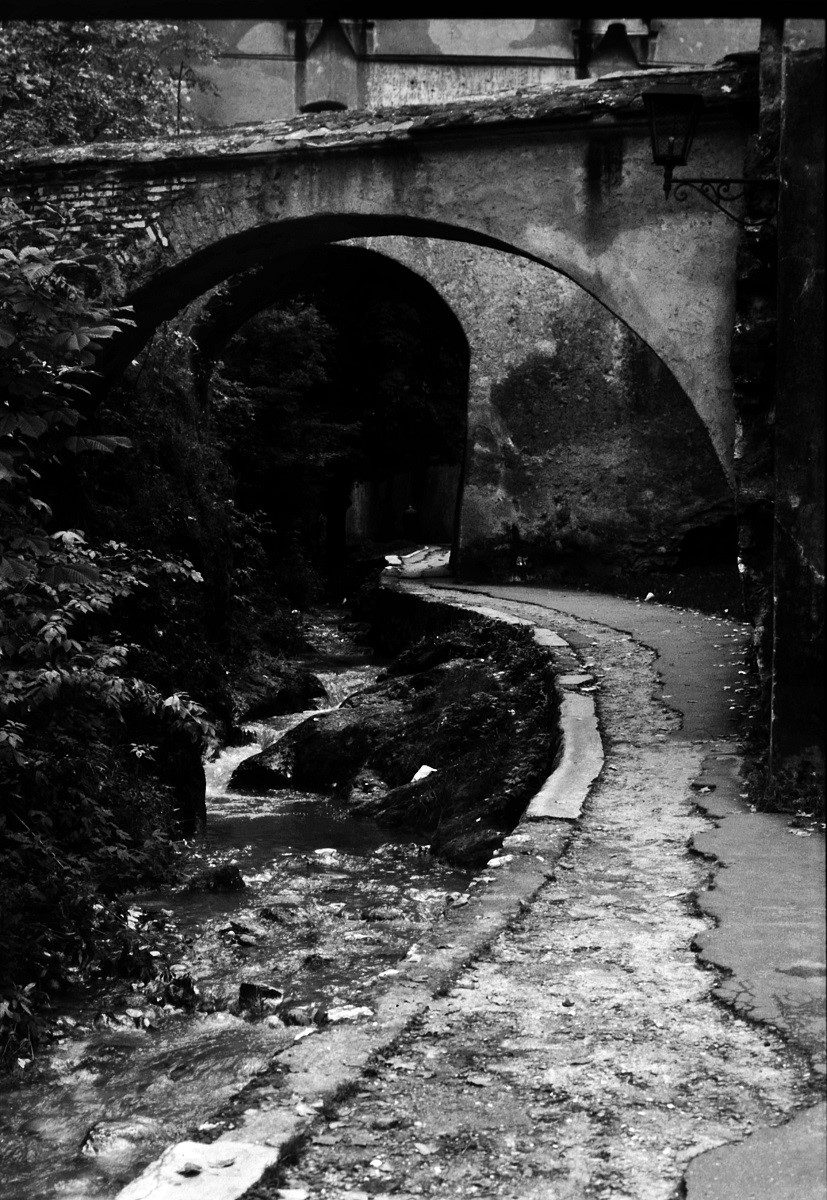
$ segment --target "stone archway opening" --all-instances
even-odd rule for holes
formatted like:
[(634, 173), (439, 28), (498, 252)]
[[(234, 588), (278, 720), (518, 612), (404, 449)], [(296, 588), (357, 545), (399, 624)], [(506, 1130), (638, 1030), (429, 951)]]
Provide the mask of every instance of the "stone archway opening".
[(402, 553), (424, 544), (456, 548), (467, 419), (469, 351), (461, 325), (435, 289), (414, 272), (381, 255), (355, 247), (331, 246), (300, 252), (241, 275), (206, 304), (192, 333), (200, 351), (202, 383), (237, 482), (239, 505), (248, 511), (264, 513), (283, 554), (285, 547), (335, 594), (352, 574), (354, 563), (380, 561), (387, 552)]
[[(349, 212), (319, 213), (225, 236), (145, 281), (130, 297), (137, 323), (114, 347), (108, 369), (115, 374), (126, 352), (135, 353), (161, 319), (178, 315), (181, 329), (191, 328), (195, 311), (212, 315), (199, 338), (209, 360), (215, 340), (226, 341), (218, 308), (232, 298), (224, 326), (234, 327), (269, 303), (308, 288), (312, 279), (324, 276), (336, 256), (364, 252), (364, 247), (403, 240), (423, 247), (421, 255), (396, 255), (392, 249), (383, 252), (420, 292), (423, 303), (455, 314), (469, 338), (468, 436), (457, 494), (451, 568), (470, 577), (571, 570), (575, 575), (674, 570), (678, 540), (690, 525), (704, 526), (733, 511), (731, 445), (726, 436), (731, 405), (727, 394), (712, 414), (652, 344), (602, 298), (556, 263), (478, 231), (429, 219)], [(579, 299), (572, 312), (587, 304), (599, 313), (581, 371), (571, 350), (584, 340), (575, 329), (561, 337), (544, 319), (520, 335), (535, 339), (545, 408), (524, 429), (526, 350), (508, 333), (516, 314), (541, 313), (547, 298), (546, 280), (563, 280)], [(419, 518), (422, 506), (408, 480), (405, 500), (383, 479), (353, 476), (346, 509), (344, 544), (368, 535), (385, 539), (389, 531), (377, 527), (386, 516)], [(459, 265), (453, 277), (436, 264), (469, 251), (507, 262), (516, 275), (537, 277), (528, 295), (513, 295), (505, 305), (499, 268), (468, 295), (466, 267)], [(497, 337), (485, 332), (477, 309), (490, 307)], [(419, 528), (415, 534), (441, 541), (445, 533)], [(573, 480), (572, 488), (553, 486), (555, 475)], [(646, 471), (634, 448), (649, 447)], [(351, 284), (358, 272), (353, 265), (343, 270)], [(567, 419), (550, 419), (550, 403)], [(330, 528), (341, 529), (342, 521), (331, 517)], [(587, 427), (597, 421), (599, 438)], [(668, 440), (668, 455), (657, 443)], [(561, 562), (574, 547), (572, 562)], [(572, 434), (580, 449), (572, 454)]]

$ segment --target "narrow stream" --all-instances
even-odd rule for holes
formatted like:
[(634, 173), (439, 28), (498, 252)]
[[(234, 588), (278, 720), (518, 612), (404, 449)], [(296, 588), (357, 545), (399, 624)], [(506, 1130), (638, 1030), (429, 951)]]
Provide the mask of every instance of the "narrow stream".
[[(246, 726), (255, 741), (223, 750), (207, 767), (208, 829), (192, 851), (193, 868), (238, 864), (246, 886), (238, 892), (189, 892), (173, 889), (130, 897), (136, 928), (150, 923), (171, 941), (182, 938), (186, 953), (172, 969), (170, 982), (191, 1005), (178, 1007), (139, 985), (116, 985), (62, 1007), (64, 1036), (38, 1063), (36, 1079), (5, 1094), (0, 1111), (0, 1174), (4, 1195), (17, 1200), (44, 1200), (57, 1196), (110, 1197), (166, 1144), (210, 1127), (210, 1117), (280, 1050), (329, 1021), (357, 1019), (423, 933), (467, 885), (471, 875), (432, 861), (424, 846), (366, 820), (352, 818), (334, 797), (282, 790), (251, 796), (227, 790), (236, 765), (309, 715), (304, 713), (266, 719)], [(373, 681), (380, 670), (336, 628), (338, 614), (327, 613), (310, 633), (319, 656), (308, 664), (327, 689), (329, 707)]]

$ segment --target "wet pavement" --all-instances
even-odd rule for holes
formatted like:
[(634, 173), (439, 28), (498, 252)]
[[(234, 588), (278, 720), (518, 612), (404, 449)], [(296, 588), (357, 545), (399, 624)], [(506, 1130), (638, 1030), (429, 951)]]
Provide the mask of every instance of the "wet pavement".
[[(801, 837), (779, 817), (773, 829), (742, 802), (736, 738), (746, 628), (720, 618), (610, 597), (517, 587), (458, 589), (449, 584), (440, 598), (495, 607), (562, 632), (594, 679), (606, 760), (571, 842), (527, 912), (492, 944), (356, 1087), (355, 1093), (317, 1129), (294, 1166), (248, 1196), (344, 1197), (444, 1195), (578, 1200), (596, 1195), (626, 1200), (666, 1200), (688, 1186), (691, 1200), (774, 1200), (778, 1197), (822, 1198), (824, 1133), (820, 1058), (823, 1054), (823, 842), (816, 833)], [(759, 872), (727, 866), (728, 820), (768, 854)], [(755, 981), (744, 988), (726, 958), (750, 941), (764, 949), (736, 967)], [(750, 907), (769, 872), (787, 904)], [(773, 1012), (748, 1013), (741, 1000), (758, 993), (784, 999)], [(729, 811), (707, 815), (698, 804), (712, 795)], [(717, 931), (705, 911), (705, 897), (715, 897)], [(699, 949), (722, 969), (704, 970)], [(708, 889), (732, 870), (727, 887)]]
[[(240, 762), (319, 710), (250, 722), (248, 744), (225, 748), (206, 764), (208, 827), (188, 850), (187, 873), (236, 866), (245, 885), (241, 891), (184, 890), (179, 886), (129, 896), (131, 923), (139, 934), (151, 925), (171, 956), (170, 984), (180, 992), (181, 1005), (168, 1004), (154, 986), (116, 980), (63, 1002), (56, 1043), (38, 1059), (37, 1078), (4, 1094), (0, 1114), (0, 1179), (12, 1200), (41, 1200), (59, 1196), (108, 1197), (175, 1138), (224, 1128), (211, 1118), (270, 1065), (273, 1056), (325, 1024), (369, 1013), (375, 990), (397, 974), (397, 963), (467, 887), (471, 874), (431, 859), (423, 846), (350, 814), (330, 796), (280, 789), (257, 795), (232, 791), (231, 774)], [(332, 706), (374, 681), (379, 669), (336, 628), (343, 614), (332, 612), (307, 631), (323, 653), (312, 662)]]
[[(433, 1196), (506, 1197), (512, 1200), (719, 1200), (824, 1200), (823, 1029), (824, 995), (822, 838), (750, 812), (743, 801), (736, 728), (743, 692), (745, 627), (722, 618), (592, 594), (515, 587), (442, 590), (403, 580), (422, 568), (439, 584), (440, 563), (428, 554), (398, 572), (402, 586), (434, 599), (491, 608), (562, 636), (564, 648), (550, 649), (580, 698), (594, 698), (606, 760), (577, 816), (523, 820), (464, 905), (398, 964), (399, 976), (363, 1019), (293, 1044), (271, 1060), (270, 1094), (254, 1099), (208, 1148), (182, 1142), (123, 1193), (123, 1200), (219, 1197), (223, 1200), (361, 1200)], [(279, 1154), (282, 1162), (248, 1185)]]

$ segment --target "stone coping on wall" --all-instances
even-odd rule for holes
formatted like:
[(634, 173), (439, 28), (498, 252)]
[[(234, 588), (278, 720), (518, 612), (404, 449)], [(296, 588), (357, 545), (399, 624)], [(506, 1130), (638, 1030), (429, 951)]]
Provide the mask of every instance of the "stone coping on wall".
[(36, 148), (8, 153), (0, 169), (0, 178), (9, 181), (24, 175), (115, 166), (162, 170), (165, 164), (185, 160), (193, 167), (200, 159), (214, 165), (216, 160), (231, 162), (253, 157), (391, 143), (435, 135), (470, 136), (531, 127), (562, 126), (574, 122), (608, 123), (626, 118), (642, 124), (644, 117), (640, 93), (643, 88), (665, 82), (684, 83), (702, 94), (706, 107), (723, 115), (758, 103), (758, 76), (755, 64), (735, 59), (707, 68), (661, 68), (528, 87), (487, 97), (466, 98), (437, 105), (410, 105), (372, 110), (304, 114), (293, 118), (134, 142), (95, 143), (79, 146)]

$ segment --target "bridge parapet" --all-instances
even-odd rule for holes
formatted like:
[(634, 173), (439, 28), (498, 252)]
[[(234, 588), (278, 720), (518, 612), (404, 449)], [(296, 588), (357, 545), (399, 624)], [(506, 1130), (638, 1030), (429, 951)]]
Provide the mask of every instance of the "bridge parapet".
[(642, 88), (668, 81), (691, 86), (704, 96), (706, 109), (722, 113), (758, 103), (757, 65), (751, 62), (727, 61), (713, 68), (649, 70), (560, 83), (552, 87), (538, 86), (471, 100), (466, 99), (438, 105), (416, 105), (370, 110), (303, 114), (291, 119), (135, 142), (116, 142), (16, 151), (0, 167), (0, 181), (12, 186), (20, 178), (84, 172), (106, 165), (137, 173), (164, 171), (182, 159), (196, 169), (198, 161), (243, 160), (251, 156), (295, 154), (398, 142), (430, 135), (478, 136), (498, 132), (530, 132), (532, 126), (583, 126), (607, 116), (641, 123), (644, 115), (639, 97)]

